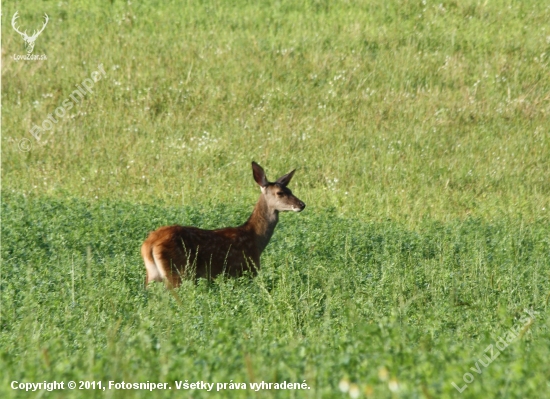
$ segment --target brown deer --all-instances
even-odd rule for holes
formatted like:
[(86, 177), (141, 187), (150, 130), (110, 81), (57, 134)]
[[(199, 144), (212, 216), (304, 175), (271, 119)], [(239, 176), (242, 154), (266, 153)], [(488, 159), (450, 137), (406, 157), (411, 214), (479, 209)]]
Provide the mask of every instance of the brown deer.
[(272, 236), (278, 221), (278, 212), (287, 211), (301, 212), (305, 208), (305, 204), (292, 194), (291, 190), (287, 188), (295, 170), (281, 177), (274, 182), (269, 182), (262, 167), (252, 161), (253, 177), (261, 189), (261, 194), (249, 219), (242, 226), (210, 230), (175, 225), (161, 227), (150, 234), (141, 247), (141, 254), (145, 262), (146, 272), (145, 287), (152, 281), (164, 281), (167, 288), (178, 287), (184, 277), (201, 277), (209, 279), (222, 274), (238, 277), (247, 269), (254, 276), (260, 268), (260, 257)]

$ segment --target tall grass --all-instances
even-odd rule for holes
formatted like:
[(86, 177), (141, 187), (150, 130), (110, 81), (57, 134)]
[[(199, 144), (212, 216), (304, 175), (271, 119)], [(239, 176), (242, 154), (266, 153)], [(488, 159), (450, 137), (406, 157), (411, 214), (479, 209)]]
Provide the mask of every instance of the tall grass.
[[(172, 391), (69, 391), (42, 393), (45, 397), (283, 397), (340, 398), (347, 381), (358, 386), (361, 397), (548, 397), (550, 334), (547, 313), (550, 291), (550, 143), (549, 6), (542, 1), (323, 1), (83, 2), (37, 2), (2, 2), (2, 234), (0, 291), (0, 397), (26, 397), (38, 395), (10, 389), (11, 382), (78, 381), (170, 382)], [(271, 178), (298, 168), (290, 188), (309, 206), (302, 214), (283, 215), (257, 277), (187, 283), (171, 293), (158, 284), (143, 290), (144, 270), (138, 247), (150, 229), (173, 223), (212, 228), (243, 223), (258, 195), (250, 168), (251, 159), (262, 164)], [(245, 382), (301, 382), (306, 379), (310, 391), (176, 391), (174, 381)], [(28, 131), (45, 119), (102, 63), (108, 76), (37, 142)], [(21, 38), (9, 25), (16, 10), (21, 28), (33, 31), (47, 12), (50, 22), (36, 42), (34, 54), (47, 54), (47, 61), (15, 61), (11, 56), (26, 52)], [(480, 374), (472, 370), (488, 346), (519, 324), (522, 333)], [(464, 386), (463, 375), (469, 371), (475, 378), (461, 395), (450, 383)], [(539, 312), (529, 325), (521, 323), (525, 310)]]
[[(32, 2), (3, 4), (3, 95), (4, 185), (17, 193), (45, 193), (55, 196), (75, 195), (90, 198), (123, 198), (140, 202), (163, 201), (169, 204), (254, 200), (249, 187), (249, 161), (255, 159), (274, 175), (299, 167), (295, 184), (303, 193), (305, 202), (337, 207), (343, 213), (381, 219), (389, 217), (416, 223), (424, 217), (442, 220), (470, 215), (493, 218), (519, 214), (532, 220), (547, 216), (550, 180), (548, 130), (550, 80), (548, 66), (550, 8), (541, 1), (445, 2), (377, 1), (345, 3), (317, 2), (181, 2), (44, 3)], [(28, 131), (54, 111), (101, 62), (109, 77), (95, 84), (93, 92), (50, 132), (28, 152), (21, 152), (17, 143), (23, 138), (34, 140)], [(9, 56), (24, 52), (22, 40), (8, 24), (15, 9), (20, 11), (20, 23), (30, 27), (40, 23), (41, 12), (49, 12), (50, 23), (37, 41), (35, 53), (47, 53), (47, 62), (15, 62)]]
[[(450, 223), (426, 222), (417, 233), (394, 222), (376, 223), (355, 221), (336, 216), (334, 209), (326, 214), (285, 215), (263, 260), (263, 269), (257, 278), (219, 279), (210, 284), (186, 282), (172, 297), (159, 283), (143, 291), (144, 271), (138, 249), (146, 231), (160, 224), (183, 220), (196, 225), (210, 225), (214, 213), (235, 224), (242, 216), (241, 210), (222, 208), (208, 212), (190, 208), (169, 208), (122, 203), (29, 199), (9, 195), (4, 198), (3, 215), (11, 224), (3, 227), (2, 347), (0, 392), (11, 397), (10, 381), (74, 380), (144, 382), (169, 382), (175, 390), (174, 381), (245, 382), (302, 382), (305, 378), (312, 389), (295, 397), (342, 397), (337, 387), (340, 380), (346, 378), (378, 397), (390, 397), (389, 383), (378, 376), (384, 369), (399, 385), (399, 397), (453, 397), (458, 394), (450, 382), (463, 386), (462, 378), (490, 345), (518, 323), (525, 309), (541, 311), (523, 337), (509, 346), (463, 393), (464, 397), (500, 396), (531, 397), (547, 389), (549, 342), (547, 311), (550, 243), (547, 224), (518, 225), (509, 221), (488, 224), (476, 219)], [(107, 391), (115, 397), (145, 397), (151, 394), (143, 391)], [(253, 391), (238, 392), (227, 390), (216, 393), (226, 397), (252, 397)], [(104, 391), (74, 391), (73, 396), (103, 397)], [(289, 391), (264, 390), (264, 397), (289, 397)], [(208, 397), (209, 393), (194, 391), (192, 397)], [(71, 393), (63, 390), (52, 396), (65, 397)], [(171, 393), (158, 391), (159, 397)]]

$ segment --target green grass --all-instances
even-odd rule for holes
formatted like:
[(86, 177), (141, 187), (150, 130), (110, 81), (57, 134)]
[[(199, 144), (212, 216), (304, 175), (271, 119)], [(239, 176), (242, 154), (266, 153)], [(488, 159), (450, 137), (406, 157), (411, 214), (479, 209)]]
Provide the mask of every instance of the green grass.
[[(33, 397), (37, 394), (10, 390), (12, 379), (25, 382), (87, 380), (172, 383), (170, 392), (118, 391), (73, 391), (72, 397), (215, 397), (349, 397), (337, 387), (342, 380), (357, 384), (362, 396), (416, 398), (541, 397), (550, 395), (550, 336), (547, 310), (550, 298), (550, 73), (550, 7), (541, 1), (392, 1), (334, 2), (322, 1), (86, 2), (2, 2), (2, 263), (0, 274), (0, 397)], [(262, 259), (262, 269), (258, 277), (190, 283), (171, 293), (156, 283), (146, 292), (139, 246), (150, 230), (173, 223), (212, 228), (243, 223), (258, 196), (249, 161), (259, 161), (271, 179), (297, 167), (291, 188), (308, 206), (302, 214), (284, 215)], [(306, 379), (310, 391), (225, 391), (214, 393), (175, 391), (174, 381), (243, 382), (301, 382)], [(92, 91), (37, 142), (28, 131), (54, 111), (102, 62), (108, 76), (95, 84)], [(36, 42), (34, 54), (47, 54), (48, 61), (14, 61), (12, 55), (25, 53), (22, 38), (11, 29), (11, 16), (19, 10), (19, 26), (32, 32), (45, 11), (51, 20)], [(514, 326), (522, 332), (480, 375), (472, 370), (486, 348)], [(476, 378), (461, 395), (450, 383), (461, 386), (468, 371)], [(522, 323), (525, 308), (539, 312), (531, 325)], [(44, 397), (70, 397), (67, 390)], [(389, 391), (389, 381), (400, 384), (397, 392)]]
[[(210, 225), (212, 212), (233, 223), (244, 215), (241, 209), (218, 208), (209, 212), (188, 208), (168, 208), (111, 202), (97, 203), (7, 196), (4, 200), (3, 217), (14, 222), (3, 230), (3, 274), (2, 367), (4, 392), (11, 381), (74, 380), (156, 381), (203, 380), (212, 382), (307, 381), (313, 390), (306, 397), (339, 397), (337, 385), (342, 377), (373, 388), (378, 397), (389, 396), (386, 384), (378, 379), (379, 368), (385, 367), (401, 385), (403, 397), (416, 397), (426, 391), (437, 397), (452, 397), (456, 391), (449, 383), (459, 383), (488, 346), (518, 322), (524, 309), (546, 307), (550, 268), (548, 228), (543, 222), (525, 226), (505, 221), (490, 225), (474, 219), (451, 223), (427, 222), (415, 233), (394, 222), (379, 223), (359, 222), (337, 216), (334, 210), (321, 214), (285, 215), (265, 256), (262, 273), (255, 279), (219, 279), (210, 285), (187, 283), (172, 296), (159, 284), (143, 291), (144, 273), (138, 250), (147, 230), (161, 224), (182, 220), (199, 225)], [(548, 319), (540, 315), (521, 341), (512, 343), (463, 394), (466, 398), (495, 395), (531, 397), (547, 384), (550, 339)], [(288, 396), (284, 391), (263, 396)]]

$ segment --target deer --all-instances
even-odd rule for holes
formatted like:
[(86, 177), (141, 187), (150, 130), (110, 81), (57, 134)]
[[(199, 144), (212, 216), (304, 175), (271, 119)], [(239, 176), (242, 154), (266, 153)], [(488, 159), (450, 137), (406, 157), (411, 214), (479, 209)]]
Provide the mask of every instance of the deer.
[(272, 237), (279, 218), (279, 212), (291, 211), (300, 212), (304, 210), (306, 204), (298, 199), (287, 186), (294, 175), (295, 169), (279, 178), (274, 182), (269, 182), (262, 167), (253, 160), (252, 164), (253, 178), (260, 187), (261, 193), (251, 215), (245, 223), (237, 227), (229, 227), (212, 230), (206, 230), (195, 227), (175, 225), (161, 227), (149, 234), (141, 247), (141, 253), (146, 267), (145, 289), (152, 281), (164, 282), (167, 289), (179, 287), (183, 279), (188, 278), (194, 279), (203, 278), (210, 280), (220, 275), (231, 277), (240, 277), (247, 271), (254, 277), (260, 269), (260, 257)]
[(27, 36), (27, 31), (21, 32), (16, 25), (16, 21), (18, 17), (18, 11), (12, 16), (12, 26), (14, 30), (22, 36), (25, 42), (25, 46), (28, 54), (32, 53), (34, 48), (35, 42), (38, 37), (42, 32), (45, 28), (48, 23), (49, 19), (47, 14), (44, 15), (44, 22), (42, 28), (38, 31), (35, 30), (32, 36)]

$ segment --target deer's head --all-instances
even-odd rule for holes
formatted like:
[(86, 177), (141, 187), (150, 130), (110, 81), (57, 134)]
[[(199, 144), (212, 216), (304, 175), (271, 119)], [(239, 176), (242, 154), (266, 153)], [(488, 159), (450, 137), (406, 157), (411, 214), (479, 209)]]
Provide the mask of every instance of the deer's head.
[(269, 208), (279, 211), (289, 211), (300, 212), (307, 206), (302, 201), (292, 194), (291, 190), (287, 186), (291, 179), (295, 171), (294, 170), (276, 180), (275, 182), (269, 182), (262, 167), (255, 162), (252, 162), (253, 175), (255, 180), (260, 187), (263, 195)]
[(18, 11), (12, 16), (12, 26), (16, 32), (20, 34), (23, 38), (25, 42), (25, 46), (28, 54), (31, 54), (34, 48), (35, 42), (37, 38), (42, 32), (45, 28), (49, 20), (47, 13), (44, 17), (45, 20), (41, 29), (38, 31), (35, 30), (31, 36), (28, 36), (26, 30), (22, 33), (16, 25), (16, 21), (18, 17)]

